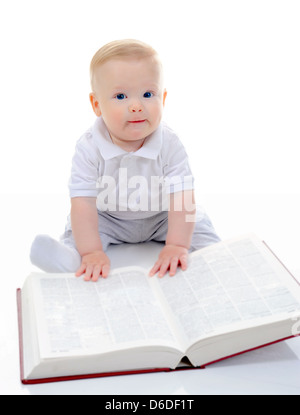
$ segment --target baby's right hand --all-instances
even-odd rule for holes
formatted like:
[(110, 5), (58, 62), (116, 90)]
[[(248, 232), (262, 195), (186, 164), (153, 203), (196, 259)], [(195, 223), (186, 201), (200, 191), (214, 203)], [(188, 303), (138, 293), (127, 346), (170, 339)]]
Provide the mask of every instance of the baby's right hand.
[(102, 251), (97, 251), (87, 254), (82, 257), (82, 262), (80, 267), (74, 276), (78, 277), (85, 273), (84, 281), (88, 281), (92, 280), (93, 282), (97, 282), (101, 274), (103, 278), (107, 278), (110, 270), (110, 261), (107, 255)]

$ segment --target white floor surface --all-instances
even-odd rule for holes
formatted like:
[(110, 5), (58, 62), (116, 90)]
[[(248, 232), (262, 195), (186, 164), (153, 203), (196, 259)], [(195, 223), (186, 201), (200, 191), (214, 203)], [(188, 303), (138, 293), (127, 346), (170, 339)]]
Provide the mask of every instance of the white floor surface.
[[(277, 394), (300, 395), (300, 337), (288, 341), (242, 355), (213, 365), (204, 370), (192, 370), (180, 372), (126, 376), (29, 386), (21, 385), (19, 378), (19, 367), (17, 321), (15, 294), (16, 288), (21, 287), (27, 275), (36, 270), (30, 263), (28, 256), (31, 242), (37, 233), (47, 233), (57, 238), (63, 231), (65, 220), (69, 210), (69, 202), (66, 195), (0, 195), (1, 209), (0, 225), (2, 282), (0, 293), (0, 394), (17, 395), (64, 394), (147, 395), (181, 394), (185, 395), (198, 394)], [(300, 227), (300, 194), (284, 194), (228, 195), (203, 195), (202, 202), (213, 221), (218, 232), (223, 239), (250, 232), (254, 232), (268, 243), (278, 256), (300, 281), (300, 245), (299, 241)], [(128, 245), (111, 249), (109, 253), (114, 267), (135, 264), (137, 256), (139, 263), (149, 267), (157, 254), (157, 245), (150, 245), (147, 249)]]

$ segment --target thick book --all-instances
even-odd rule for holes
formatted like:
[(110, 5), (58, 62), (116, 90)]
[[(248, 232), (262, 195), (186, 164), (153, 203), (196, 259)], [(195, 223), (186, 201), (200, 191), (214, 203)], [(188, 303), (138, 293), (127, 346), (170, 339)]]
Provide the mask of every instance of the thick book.
[(138, 267), (126, 267), (113, 270), (107, 279), (100, 279), (97, 283), (87, 282), (70, 274), (34, 273), (28, 276), (22, 289), (17, 289), (20, 349), (21, 381), (27, 384), (145, 372), (174, 370), (184, 367), (202, 368), (214, 362), (299, 335), (300, 305), (300, 285), (264, 242), (254, 235), (247, 235), (207, 247), (191, 254), (187, 271), (178, 270), (176, 277), (148, 277), (149, 270)]

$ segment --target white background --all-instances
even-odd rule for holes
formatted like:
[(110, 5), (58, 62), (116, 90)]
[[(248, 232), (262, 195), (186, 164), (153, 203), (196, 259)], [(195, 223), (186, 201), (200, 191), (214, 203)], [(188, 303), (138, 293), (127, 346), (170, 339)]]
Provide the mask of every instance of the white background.
[(153, 0), (149, 1), (53, 0), (0, 0), (1, 76), (1, 191), (12, 193), (65, 193), (75, 140), (95, 121), (89, 102), (89, 63), (94, 53), (105, 43), (118, 38), (136, 38), (146, 41), (158, 50), (165, 65), (166, 85), (169, 92), (164, 118), (180, 135), (190, 154), (191, 162), (201, 190), (206, 193), (299, 193), (300, 168), (297, 147), (300, 135), (299, 115), (300, 111), (300, 24), (300, 5), (298, 0), (219, 0), (201, 1)]
[(2, 276), (0, 357), (5, 356), (16, 341), (14, 321), (8, 320), (8, 314), (15, 312), (14, 289), (22, 284), (27, 273), (33, 270), (28, 257), (31, 241), (37, 233), (48, 233), (55, 237), (62, 233), (69, 206), (67, 186), (75, 142), (95, 120), (89, 101), (89, 64), (94, 53), (105, 43), (120, 38), (137, 38), (151, 44), (160, 53), (165, 69), (165, 82), (168, 93), (164, 118), (179, 134), (189, 154), (197, 185), (198, 200), (204, 205), (222, 238), (230, 237), (244, 232), (253, 231), (266, 240), (290, 268), (299, 270), (300, 194), (299, 186), (300, 90), (300, 2), (296, 0), (159, 0), (137, 1), (109, 0), (0, 0), (0, 40), (1, 44), (0, 85), (0, 125), (1, 149), (0, 153), (1, 251)]

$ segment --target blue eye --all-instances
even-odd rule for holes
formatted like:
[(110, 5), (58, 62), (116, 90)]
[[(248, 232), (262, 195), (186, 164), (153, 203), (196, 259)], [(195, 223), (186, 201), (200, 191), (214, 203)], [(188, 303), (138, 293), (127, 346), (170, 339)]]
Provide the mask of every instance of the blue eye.
[(126, 97), (126, 95), (122, 93), (118, 94), (117, 93), (116, 98), (119, 100), (124, 100)]
[(144, 98), (151, 98), (153, 95), (153, 93), (151, 92), (147, 92), (144, 94)]

